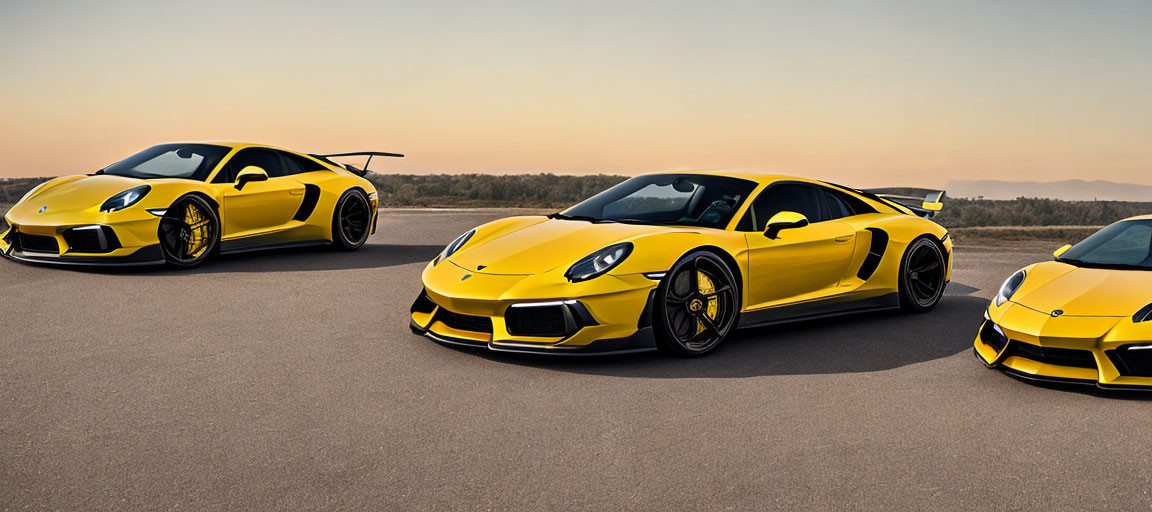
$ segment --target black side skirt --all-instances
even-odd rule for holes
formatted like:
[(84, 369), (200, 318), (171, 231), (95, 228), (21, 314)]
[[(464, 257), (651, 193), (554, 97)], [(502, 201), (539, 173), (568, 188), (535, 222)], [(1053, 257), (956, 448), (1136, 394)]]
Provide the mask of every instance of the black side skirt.
[(745, 328), (816, 319), (844, 315), (895, 309), (899, 307), (899, 297), (897, 292), (869, 299), (850, 301), (840, 299), (829, 299), (789, 306), (783, 306), (743, 313), (736, 328)]

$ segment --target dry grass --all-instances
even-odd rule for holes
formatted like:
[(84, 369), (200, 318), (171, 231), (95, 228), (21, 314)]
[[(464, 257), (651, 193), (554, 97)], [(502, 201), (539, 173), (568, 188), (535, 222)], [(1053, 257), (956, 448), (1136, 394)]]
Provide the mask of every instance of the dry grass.
[(955, 244), (963, 246), (1006, 246), (1042, 244), (1055, 244), (1054, 248), (1064, 244), (1075, 244), (1099, 230), (1103, 226), (995, 226), (991, 227), (977, 227), (957, 228), (949, 229)]

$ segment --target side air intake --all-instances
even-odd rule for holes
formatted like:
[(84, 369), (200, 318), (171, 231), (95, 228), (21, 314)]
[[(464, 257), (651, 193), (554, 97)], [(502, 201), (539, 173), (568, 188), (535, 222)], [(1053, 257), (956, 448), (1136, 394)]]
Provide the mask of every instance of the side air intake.
[(889, 235), (883, 230), (876, 228), (866, 228), (872, 235), (868, 254), (865, 259), (857, 275), (861, 280), (867, 280), (874, 274), (878, 267), (887, 248), (889, 240)]

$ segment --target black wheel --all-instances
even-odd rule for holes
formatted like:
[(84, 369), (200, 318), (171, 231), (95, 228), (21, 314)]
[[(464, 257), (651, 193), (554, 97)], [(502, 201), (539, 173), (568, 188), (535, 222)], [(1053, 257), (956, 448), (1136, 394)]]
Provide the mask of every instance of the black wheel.
[(901, 265), (899, 288), (900, 305), (904, 310), (914, 312), (927, 312), (939, 302), (945, 289), (946, 267), (944, 253), (936, 243), (927, 238), (919, 238), (907, 247)]
[(700, 356), (714, 350), (727, 336), (734, 327), (739, 309), (739, 291), (729, 267), (713, 253), (700, 251), (685, 256), (667, 273), (658, 288), (655, 299), (657, 342), (661, 349), (679, 356)]
[(336, 205), (333, 216), (333, 244), (340, 250), (352, 251), (362, 247), (369, 237), (372, 214), (368, 200), (363, 193), (357, 190), (349, 190), (344, 193)]
[(204, 262), (217, 248), (220, 237), (220, 223), (216, 210), (205, 200), (198, 196), (193, 195), (181, 198), (168, 208), (159, 225), (158, 236), (166, 261), (170, 265), (180, 267), (195, 267)]

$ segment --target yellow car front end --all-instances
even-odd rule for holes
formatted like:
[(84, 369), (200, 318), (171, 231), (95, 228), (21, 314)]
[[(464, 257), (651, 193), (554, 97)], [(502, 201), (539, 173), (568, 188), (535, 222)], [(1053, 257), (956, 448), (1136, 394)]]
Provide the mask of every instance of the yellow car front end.
[(1057, 316), (1012, 302), (1000, 307), (992, 306), (974, 344), (976, 354), (986, 365), (1004, 369), (1019, 377), (1035, 380), (1091, 384), (1103, 387), (1152, 387), (1152, 325), (1134, 323), (1126, 317)]
[(974, 342), (975, 353), (984, 364), (1026, 379), (1086, 384), (1107, 388), (1152, 388), (1152, 298), (1147, 291), (1152, 288), (1152, 216), (1122, 221), (1106, 228), (1074, 247), (1068, 246), (1056, 252), (1056, 260), (1032, 265), (1021, 270), (1007, 280), (989, 307), (983, 324)]
[(141, 181), (109, 176), (76, 176), (49, 181), (34, 191), (5, 214), (0, 234), (0, 254), (15, 260), (39, 263), (93, 265), (146, 265), (164, 263), (164, 257), (156, 239), (160, 216), (146, 208), (131, 208), (115, 211), (105, 211), (105, 202), (113, 195), (140, 185)]
[(659, 283), (640, 274), (605, 276), (584, 286), (571, 286), (563, 277), (563, 270), (532, 276), (497, 275), (474, 272), (450, 262), (430, 263), (424, 274), (425, 289), (412, 308), (412, 328), (417, 332), (447, 343), (482, 346), (501, 351), (571, 354), (635, 352), (655, 349), (650, 322), (646, 326), (643, 319), (649, 295)]
[(512, 217), (478, 228), (457, 253), (448, 250), (427, 265), (422, 275), (424, 289), (411, 308), (411, 328), (416, 332), (445, 343), (486, 347), (497, 351), (563, 354), (622, 353), (655, 350), (649, 300), (662, 275), (650, 273), (669, 264), (637, 253), (619, 266), (592, 279), (572, 281), (567, 273), (592, 248), (624, 243), (642, 245), (651, 253), (653, 247), (666, 247), (669, 254), (679, 254), (681, 239), (700, 236), (693, 229), (669, 236), (666, 228), (621, 224), (595, 225), (583, 222), (552, 220), (542, 217)]

